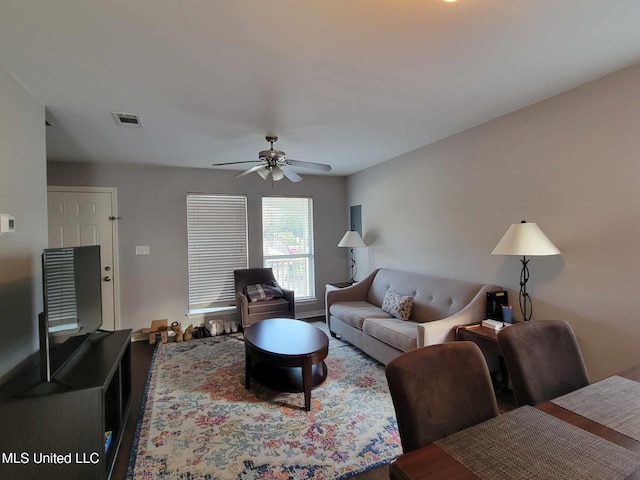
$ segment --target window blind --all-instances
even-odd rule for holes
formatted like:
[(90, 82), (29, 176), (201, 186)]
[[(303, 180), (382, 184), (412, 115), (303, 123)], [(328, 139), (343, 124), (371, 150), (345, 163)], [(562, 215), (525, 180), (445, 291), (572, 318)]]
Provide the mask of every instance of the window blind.
[(189, 310), (211, 307), (226, 306), (235, 304), (234, 276), (232, 272), (236, 269), (243, 269), (248, 267), (247, 246), (247, 200), (245, 196), (202, 194), (187, 194), (188, 267), (189, 271)]
[(262, 208), (263, 232), (263, 260), (264, 266), (273, 268), (274, 274), (280, 285), (285, 288), (295, 290), (296, 299), (313, 298), (315, 295), (315, 277), (313, 239), (313, 203), (311, 198), (305, 197), (277, 197), (263, 197)]

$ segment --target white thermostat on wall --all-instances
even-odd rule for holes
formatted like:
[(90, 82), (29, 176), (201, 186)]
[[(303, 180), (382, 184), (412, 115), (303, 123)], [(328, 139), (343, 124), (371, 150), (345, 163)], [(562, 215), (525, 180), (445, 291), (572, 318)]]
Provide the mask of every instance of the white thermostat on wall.
[(15, 219), (13, 216), (6, 214), (0, 214), (0, 234), (6, 234), (15, 232)]

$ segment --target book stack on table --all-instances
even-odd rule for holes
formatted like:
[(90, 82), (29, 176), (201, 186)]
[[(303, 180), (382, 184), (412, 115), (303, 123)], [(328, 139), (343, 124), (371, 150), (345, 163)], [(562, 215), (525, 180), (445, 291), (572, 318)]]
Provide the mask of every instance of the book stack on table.
[(493, 330), (500, 330), (504, 327), (510, 325), (509, 323), (505, 323), (497, 320), (489, 319), (487, 319), (482, 321), (481, 325), (486, 328), (489, 328)]

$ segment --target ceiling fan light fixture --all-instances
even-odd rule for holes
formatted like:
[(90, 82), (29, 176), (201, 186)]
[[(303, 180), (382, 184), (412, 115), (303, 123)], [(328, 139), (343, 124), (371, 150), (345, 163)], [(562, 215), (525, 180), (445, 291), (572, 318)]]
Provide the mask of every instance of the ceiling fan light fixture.
[(274, 166), (271, 171), (272, 173), (272, 178), (274, 181), (278, 181), (284, 178), (284, 173), (280, 167), (276, 166)]
[(260, 168), (262, 169), (257, 170), (257, 173), (264, 179), (262, 180), (267, 180), (267, 179), (269, 175), (270, 171), (267, 167)]

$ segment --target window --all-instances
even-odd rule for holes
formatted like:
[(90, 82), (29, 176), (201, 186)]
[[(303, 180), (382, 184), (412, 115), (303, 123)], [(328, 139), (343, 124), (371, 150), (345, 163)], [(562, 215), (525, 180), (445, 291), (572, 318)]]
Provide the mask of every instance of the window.
[(200, 194), (187, 194), (188, 267), (189, 271), (189, 310), (235, 305), (234, 270), (248, 268), (247, 251), (247, 196)]
[(271, 267), (278, 282), (283, 287), (295, 291), (296, 299), (314, 298), (315, 294), (315, 283), (313, 237), (313, 219), (312, 199), (300, 197), (263, 197), (262, 206), (263, 234), (263, 262), (265, 267)]

